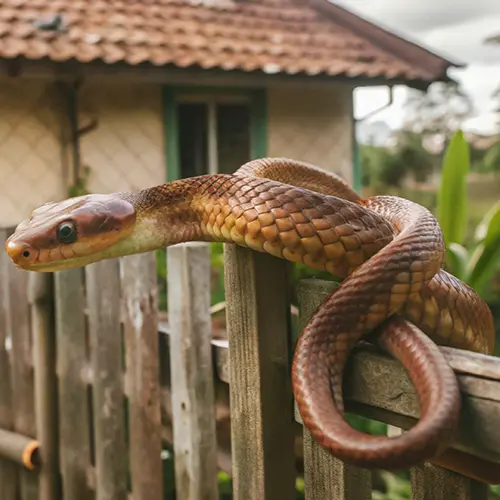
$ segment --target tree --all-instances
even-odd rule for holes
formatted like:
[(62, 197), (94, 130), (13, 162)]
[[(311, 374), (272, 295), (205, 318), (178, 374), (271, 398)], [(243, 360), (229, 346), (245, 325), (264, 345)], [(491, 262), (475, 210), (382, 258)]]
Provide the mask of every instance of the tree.
[(438, 135), (444, 142), (448, 142), (455, 132), (460, 129), (465, 119), (471, 117), (474, 110), (471, 98), (462, 90), (457, 82), (436, 82), (430, 85), (426, 92), (415, 90), (410, 90), (405, 106), (406, 115), (403, 126), (405, 130), (424, 135)]
[(432, 171), (435, 163), (435, 158), (422, 146), (422, 135), (413, 132), (401, 130), (394, 135), (398, 143), (391, 148), (362, 145), (360, 149), (360, 161), (362, 165), (364, 174), (363, 185), (368, 186), (387, 186), (400, 187), (405, 179), (411, 176), (418, 182), (424, 182)]
[[(497, 126), (500, 130), (500, 86), (498, 86), (496, 90), (494, 92), (492, 96), (496, 101), (496, 108), (494, 111), (497, 115), (498, 116), (497, 121)], [(489, 36), (489, 37), (485, 39), (484, 43), (487, 44), (495, 44), (500, 46), (500, 34), (496, 34), (496, 35)]]

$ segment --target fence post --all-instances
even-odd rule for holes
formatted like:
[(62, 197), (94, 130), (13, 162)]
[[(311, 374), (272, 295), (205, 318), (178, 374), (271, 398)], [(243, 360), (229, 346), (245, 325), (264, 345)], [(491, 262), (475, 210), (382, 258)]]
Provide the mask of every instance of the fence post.
[[(9, 280), (8, 266), (12, 266), (5, 251), (0, 256), (0, 297), (1, 301), (0, 306), (0, 428), (8, 430), (12, 430), (14, 426), (12, 411), (12, 397), (10, 363), (10, 357), (8, 345), (11, 341), (8, 328), (9, 288), (8, 280)], [(0, 458), (0, 498), (7, 500), (15, 500), (17, 496), (16, 491), (16, 486), (18, 474), (16, 465), (12, 462), (6, 459)], [(0, 243), (3, 248), (9, 233), (5, 228), (0, 231)]]
[(88, 378), (89, 364), (87, 350), (87, 336), (85, 311), (86, 307), (84, 291), (83, 268), (55, 272), (55, 302), (57, 357), (57, 370), (59, 386), (59, 435), (60, 445), (59, 449), (62, 480), (62, 495), (63, 499), (79, 498), (83, 500), (93, 500), (93, 494), (88, 483), (91, 450), (89, 441), (90, 431), (88, 396)]
[(215, 422), (214, 389), (211, 346), (210, 287), (210, 244), (195, 242), (173, 246), (167, 249), (168, 308), (169, 325), (171, 330), (170, 345), (171, 388), (176, 485), (177, 495), (184, 500), (218, 500), (216, 435)]
[[(304, 426), (304, 479), (305, 491), (307, 500), (322, 500), (326, 499), (345, 500), (368, 500), (372, 498), (371, 485), (371, 471), (346, 464), (328, 453), (314, 441), (308, 430)], [(322, 281), (320, 286), (317, 280), (302, 280), (299, 284), (297, 289), (301, 330), (305, 327), (306, 323), (317, 307), (328, 294), (338, 286), (335, 282)], [(312, 282), (316, 283), (313, 289), (307, 285)]]
[(415, 467), (410, 470), (411, 482), (411, 495), (412, 500), (487, 500), (489, 497), (487, 485), (458, 474), (430, 464), (424, 464), (423, 466)]
[(96, 500), (127, 500), (127, 451), (125, 441), (125, 422), (123, 380), (123, 350), (121, 330), (120, 293), (120, 275), (118, 258), (94, 263), (85, 268), (91, 354), (91, 361), (93, 377), (93, 402), (96, 478)]
[(229, 340), (231, 425), (233, 472), (233, 488), (235, 500), (289, 500), (295, 498), (295, 470), (293, 406), (290, 371), (290, 342), (287, 262), (261, 253), (227, 244), (225, 248), (225, 286)]
[(54, 298), (53, 275), (48, 273), (31, 273), (29, 277), (28, 292), (31, 309), (32, 330), (35, 371), (35, 401), (37, 437), (40, 444), (40, 456), (42, 463), (42, 468), (39, 475), (39, 500), (55, 500), (60, 497), (58, 488), (59, 480), (57, 440), (58, 435), (56, 358), (56, 342), (54, 318)]
[(121, 260), (121, 266), (124, 319), (126, 382), (129, 412), (130, 470), (133, 496), (134, 500), (163, 500), (163, 477), (161, 453), (162, 445), (160, 403), (158, 319), (156, 263), (154, 253), (127, 256)]
[[(8, 314), (8, 329), (10, 333), (12, 349), (11, 358), (11, 379), (13, 395), (12, 402), (12, 411), (14, 415), (14, 427), (15, 431), (25, 436), (36, 438), (36, 425), (35, 412), (33, 347), (31, 335), (30, 314), (27, 294), (28, 272), (17, 269), (13, 264), (7, 265), (9, 303)], [(20, 475), (21, 500), (38, 500), (38, 478), (31, 472), (21, 468)]]

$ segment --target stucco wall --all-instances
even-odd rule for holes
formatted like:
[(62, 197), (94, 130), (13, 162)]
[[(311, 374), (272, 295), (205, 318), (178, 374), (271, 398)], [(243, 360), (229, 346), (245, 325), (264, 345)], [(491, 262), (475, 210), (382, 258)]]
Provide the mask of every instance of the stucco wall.
[(5, 227), (15, 225), (28, 216), (35, 207), (49, 200), (58, 199), (63, 191), (64, 179), (62, 168), (61, 147), (60, 137), (61, 133), (59, 107), (60, 101), (54, 84), (19, 80), (0, 80), (0, 226)]
[[(67, 137), (69, 126), (67, 110), (61, 93), (55, 84), (38, 81), (12, 80), (0, 82), (0, 227), (13, 226), (30, 215), (33, 209), (47, 201), (59, 200), (67, 196), (67, 189), (72, 173), (72, 152), (70, 142), (63, 149), (62, 132), (64, 128)], [(135, 85), (119, 84), (111, 86), (84, 83), (79, 96), (79, 114), (80, 128), (85, 127), (92, 120), (96, 119), (97, 127), (80, 139), (81, 163), (90, 167), (90, 175), (87, 187), (91, 192), (104, 192), (138, 189), (164, 182), (166, 178), (161, 90), (160, 85)]]
[(79, 114), (80, 127), (84, 127), (93, 119), (97, 119), (97, 128), (82, 136), (80, 143), (83, 164), (91, 169), (88, 186), (92, 192), (104, 192), (132, 190), (139, 189), (166, 182), (166, 167), (164, 143), (164, 134), (161, 89), (160, 85), (136, 85), (119, 83), (115, 85), (87, 84), (81, 88)]
[(273, 156), (283, 156), (311, 163), (339, 174), (352, 184), (352, 120), (351, 116), (352, 104), (352, 91), (349, 86), (340, 84), (319, 88), (294, 89), (290, 88), (270, 89), (268, 93), (269, 139), (268, 155)]

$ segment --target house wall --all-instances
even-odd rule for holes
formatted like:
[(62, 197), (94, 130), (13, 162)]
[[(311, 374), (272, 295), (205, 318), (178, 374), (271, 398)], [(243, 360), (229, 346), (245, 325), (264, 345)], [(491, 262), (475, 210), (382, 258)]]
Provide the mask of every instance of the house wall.
[(53, 199), (58, 199), (63, 191), (64, 178), (61, 142), (60, 100), (54, 84), (13, 79), (0, 81), (0, 226), (7, 227), (15, 225), (30, 215), (31, 211), (39, 205)]
[(79, 114), (80, 128), (84, 127), (93, 120), (97, 120), (97, 127), (81, 137), (81, 164), (90, 168), (88, 187), (90, 191), (102, 193), (140, 189), (165, 182), (166, 176), (162, 96), (160, 85), (126, 84), (107, 85), (90, 83), (82, 86), (79, 103)]
[(289, 88), (271, 88), (268, 92), (268, 119), (269, 137), (268, 152), (269, 156), (283, 156), (311, 163), (340, 175), (351, 184), (353, 179), (352, 128), (352, 88), (347, 85), (338, 84), (327, 87), (315, 88), (306, 87), (301, 89)]
[[(3, 80), (0, 84), (0, 227), (14, 226), (29, 216), (33, 209), (46, 202), (65, 198), (68, 194), (68, 186), (72, 184), (73, 164), (67, 103), (56, 84), (41, 81), (15, 80)], [(92, 192), (106, 192), (139, 189), (164, 182), (166, 178), (162, 98), (160, 85), (138, 85), (124, 84), (108, 85), (87, 83), (82, 86), (79, 97), (79, 128), (85, 128), (92, 119), (96, 121), (97, 127), (81, 137), (80, 144), (81, 164), (90, 167), (90, 174), (86, 188)]]

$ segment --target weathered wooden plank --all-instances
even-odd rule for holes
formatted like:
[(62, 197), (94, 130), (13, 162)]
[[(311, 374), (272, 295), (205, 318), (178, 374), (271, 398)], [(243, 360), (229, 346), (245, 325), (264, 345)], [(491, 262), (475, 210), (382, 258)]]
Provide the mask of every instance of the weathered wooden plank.
[[(314, 441), (308, 430), (304, 427), (304, 483), (306, 498), (310, 500), (320, 500), (328, 498), (342, 500), (367, 500), (371, 498), (371, 471), (346, 464), (328, 453)], [(299, 310), (299, 323), (301, 331), (317, 307), (328, 294), (336, 288), (337, 284), (333, 282), (314, 280), (305, 280), (298, 284), (297, 290)], [(311, 293), (311, 283), (315, 284)]]
[[(36, 425), (34, 401), (34, 369), (29, 306), (27, 292), (28, 272), (19, 270), (12, 265), (8, 265), (8, 289), (9, 297), (8, 320), (12, 348), (11, 359), (11, 376), (12, 390), (15, 395), (12, 399), (12, 409), (14, 416), (14, 430), (23, 435), (36, 438)], [(38, 478), (28, 470), (20, 469), (20, 488), (21, 500), (35, 500), (38, 495)]]
[[(398, 367), (395, 376), (398, 384), (395, 393), (391, 393), (394, 383), (386, 384), (370, 378), (374, 372), (385, 381), (392, 372), (387, 370), (387, 365), (391, 366), (399, 364), (371, 346), (365, 345), (354, 350), (352, 359), (346, 368), (345, 377), (348, 381), (345, 388), (346, 407), (348, 411), (406, 429), (414, 425), (419, 415), (418, 403), (414, 389), (404, 369)], [(481, 368), (481, 362), (476, 360), (474, 369), (470, 374), (466, 371), (470, 365), (468, 357), (470, 353), (455, 349), (441, 348), (447, 360), (452, 352), (454, 360), (452, 364), (457, 376), (462, 395), (463, 411), (467, 417), (461, 424), (459, 437), (455, 447), (500, 464), (498, 421), (500, 421), (500, 385), (495, 379), (486, 379), (482, 376), (475, 375)], [(213, 339), (212, 348), (217, 377), (229, 384), (229, 348), (227, 340)], [(491, 364), (500, 364), (498, 358), (486, 357), (485, 372), (490, 372)], [(473, 394), (485, 392), (484, 382), (488, 383), (488, 393), (493, 399), (478, 397)], [(170, 331), (164, 324), (159, 327), (161, 333), (170, 335)], [(297, 422), (301, 422), (300, 415), (296, 414)], [(392, 400), (391, 395), (397, 394)], [(408, 397), (412, 402), (408, 404)]]
[(120, 281), (119, 260), (113, 259), (97, 262), (86, 267), (86, 283), (93, 382), (93, 403), (96, 480), (96, 500), (106, 500), (112, 498), (116, 500), (127, 500), (127, 465), (128, 457), (125, 440), (125, 419), (124, 408), (122, 348), (120, 302)]
[(62, 495), (64, 499), (78, 498), (84, 500), (93, 500), (94, 495), (88, 484), (87, 476), (91, 461), (89, 410), (87, 389), (89, 364), (87, 346), (83, 269), (72, 269), (55, 273), (55, 298), (57, 354), (57, 371), (59, 383), (59, 415), (60, 463), (62, 479)]
[(424, 464), (422, 467), (416, 467), (411, 469), (411, 476), (412, 500), (488, 500), (488, 486), (455, 473), (429, 464)]
[[(7, 254), (3, 251), (0, 256), (0, 366), (0, 428), (11, 430), (14, 428), (14, 423), (12, 411), (11, 367), (10, 356), (11, 334), (8, 323), (9, 293), (8, 279), (9, 280), (8, 266), (12, 265), (8, 260)], [(0, 498), (7, 500), (16, 500), (16, 487), (18, 471), (15, 464), (5, 459), (0, 459)], [(0, 245), (3, 248), (9, 232), (3, 228), (0, 232)]]
[(179, 496), (186, 500), (218, 500), (216, 440), (213, 373), (210, 340), (211, 336), (210, 299), (210, 246), (204, 243), (188, 243), (169, 248), (167, 252), (168, 286), (168, 301), (169, 323), (174, 333), (170, 338), (171, 398), (173, 421), (173, 435), (175, 459), (176, 489)]
[[(486, 485), (437, 466), (426, 463), (410, 469), (411, 490), (412, 500), (479, 500), (487, 500), (488, 496), (488, 490)], [(404, 430), (393, 426), (389, 426), (387, 436), (394, 437), (401, 435)]]
[(225, 250), (225, 282), (230, 358), (230, 392), (234, 498), (238, 500), (269, 500), (278, 498), (285, 500), (295, 498), (293, 406), (290, 372), (290, 357), (288, 282), (287, 263), (267, 255), (227, 244)]
[(53, 275), (48, 273), (30, 273), (28, 286), (29, 300), (31, 311), (31, 324), (33, 335), (33, 344), (35, 371), (35, 392), (36, 432), (40, 447), (40, 456), (43, 466), (39, 474), (39, 500), (56, 500), (59, 496), (58, 441), (56, 354), (56, 339), (54, 319), (54, 296)]
[(364, 469), (347, 465), (330, 454), (314, 440), (308, 430), (304, 427), (304, 477), (305, 493), (307, 500), (323, 500), (327, 499), (338, 500), (368, 500), (372, 499), (371, 484), (371, 473)]
[[(414, 425), (420, 414), (417, 396), (405, 369), (395, 360), (371, 346), (366, 345), (355, 349), (346, 368), (345, 388), (346, 408), (350, 411), (406, 429)], [(498, 426), (500, 419), (500, 391), (494, 389), (500, 380), (500, 362), (498, 358), (442, 347), (443, 353), (455, 371), (463, 397), (462, 412), (459, 436), (455, 447), (495, 462), (500, 462), (500, 433)], [(305, 294), (319, 301), (326, 297), (328, 287), (323, 280), (306, 280), (302, 285)]]
[(153, 253), (129, 256), (121, 260), (122, 288), (122, 300), (124, 315), (124, 333), (126, 360), (126, 382), (129, 406), (129, 430), (130, 470), (133, 496), (134, 500), (163, 500), (163, 486), (160, 400), (158, 326), (156, 262)]

